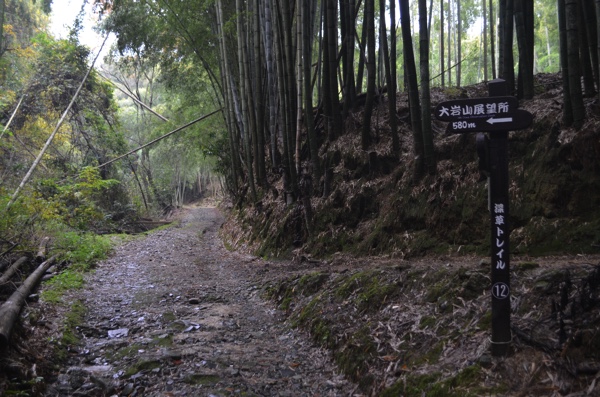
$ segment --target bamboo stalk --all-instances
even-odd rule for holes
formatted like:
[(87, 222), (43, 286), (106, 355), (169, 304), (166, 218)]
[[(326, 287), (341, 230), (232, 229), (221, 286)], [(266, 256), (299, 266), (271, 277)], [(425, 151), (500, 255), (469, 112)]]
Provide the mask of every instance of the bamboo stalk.
[(219, 109), (190, 122), (166, 134), (151, 141), (128, 152), (109, 161), (97, 166), (97, 168), (101, 168), (116, 161), (157, 142), (196, 123), (217, 113), (223, 109)]
[(4, 128), (2, 132), (1, 134), (0, 132), (0, 140), (4, 134), (7, 130), (16, 114), (18, 110), (21, 105), (25, 95), (22, 95), (19, 101), (10, 118)]
[(169, 121), (168, 119), (157, 112), (153, 110), (147, 105), (142, 102), (126, 91), (119, 87), (119, 86), (109, 79), (101, 74), (99, 75), (105, 79), (105, 80), (111, 84), (118, 90), (130, 98), (135, 102), (162, 120), (166, 122), (170, 122)]

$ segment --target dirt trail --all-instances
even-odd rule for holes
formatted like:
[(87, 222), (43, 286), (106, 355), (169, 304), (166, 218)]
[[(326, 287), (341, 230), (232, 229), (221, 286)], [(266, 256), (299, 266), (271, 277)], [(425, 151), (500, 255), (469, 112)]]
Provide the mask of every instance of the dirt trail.
[(178, 226), (155, 232), (119, 247), (112, 258), (99, 264), (97, 270), (89, 276), (84, 290), (74, 292), (69, 299), (80, 300), (87, 309), (85, 323), (79, 327), (83, 343), (47, 390), (46, 396), (350, 396), (357, 387), (337, 374), (326, 352), (313, 346), (310, 341), (285, 325), (281, 316), (260, 297), (258, 283), (252, 281), (258, 267), (264, 270), (266, 265), (255, 258), (227, 251), (216, 235), (223, 219), (217, 208), (188, 208)]

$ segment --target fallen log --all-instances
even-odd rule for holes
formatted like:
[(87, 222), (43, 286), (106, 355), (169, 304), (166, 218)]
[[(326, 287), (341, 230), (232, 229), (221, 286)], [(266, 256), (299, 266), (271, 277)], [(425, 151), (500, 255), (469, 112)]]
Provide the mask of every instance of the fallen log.
[(145, 231), (148, 231), (158, 227), (170, 224), (171, 223), (173, 222), (168, 221), (154, 221), (150, 220), (150, 221), (141, 220), (136, 222), (137, 226), (138, 226)]
[(44, 237), (40, 243), (37, 254), (36, 255), (36, 259), (37, 263), (40, 263), (44, 261), (46, 257), (47, 251), (47, 246), (50, 240), (50, 238), (48, 237)]
[(20, 258), (9, 267), (6, 272), (1, 275), (0, 280), (0, 286), (1, 286), (8, 282), (13, 275), (15, 274), (22, 264), (26, 262), (28, 258), (24, 256)]
[(56, 260), (56, 256), (53, 256), (39, 266), (9, 298), (0, 308), (0, 348), (3, 349), (8, 346), (12, 329), (27, 298), (38, 283), (46, 271)]

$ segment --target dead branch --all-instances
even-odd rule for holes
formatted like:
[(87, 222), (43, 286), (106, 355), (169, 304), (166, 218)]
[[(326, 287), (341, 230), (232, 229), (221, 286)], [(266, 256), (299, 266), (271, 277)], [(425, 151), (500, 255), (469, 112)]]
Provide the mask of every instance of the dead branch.
[(0, 280), (0, 286), (1, 286), (7, 283), (10, 279), (17, 271), (21, 266), (22, 264), (26, 262), (28, 258), (24, 256), (20, 258), (9, 267), (6, 272), (1, 275)]

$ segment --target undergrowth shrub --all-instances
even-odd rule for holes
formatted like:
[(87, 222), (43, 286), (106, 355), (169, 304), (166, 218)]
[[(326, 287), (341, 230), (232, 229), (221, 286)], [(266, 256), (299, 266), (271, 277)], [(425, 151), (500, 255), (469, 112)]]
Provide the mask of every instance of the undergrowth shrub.
[(56, 237), (52, 248), (59, 253), (59, 260), (71, 263), (71, 267), (81, 268), (84, 270), (91, 268), (97, 261), (105, 259), (112, 248), (112, 244), (108, 237), (95, 235), (90, 233), (80, 233), (71, 231), (62, 233)]
[(47, 281), (41, 296), (45, 301), (58, 303), (67, 290), (83, 288), (84, 282), (84, 274), (92, 268), (98, 261), (106, 258), (112, 249), (112, 244), (108, 236), (100, 236), (89, 233), (76, 232), (72, 231), (61, 231), (65, 226), (55, 225), (54, 234), (56, 236), (51, 250), (59, 257), (57, 259), (59, 263), (66, 263), (67, 267), (60, 273)]
[(33, 197), (37, 202), (33, 203), (36, 208), (45, 220), (59, 220), (67, 225), (80, 230), (97, 230), (106, 228), (112, 216), (102, 208), (106, 196), (110, 196), (109, 192), (120, 184), (117, 180), (110, 179), (106, 180), (102, 179), (99, 170), (94, 167), (84, 167), (75, 180), (59, 181), (52, 179), (43, 179), (36, 184)]

